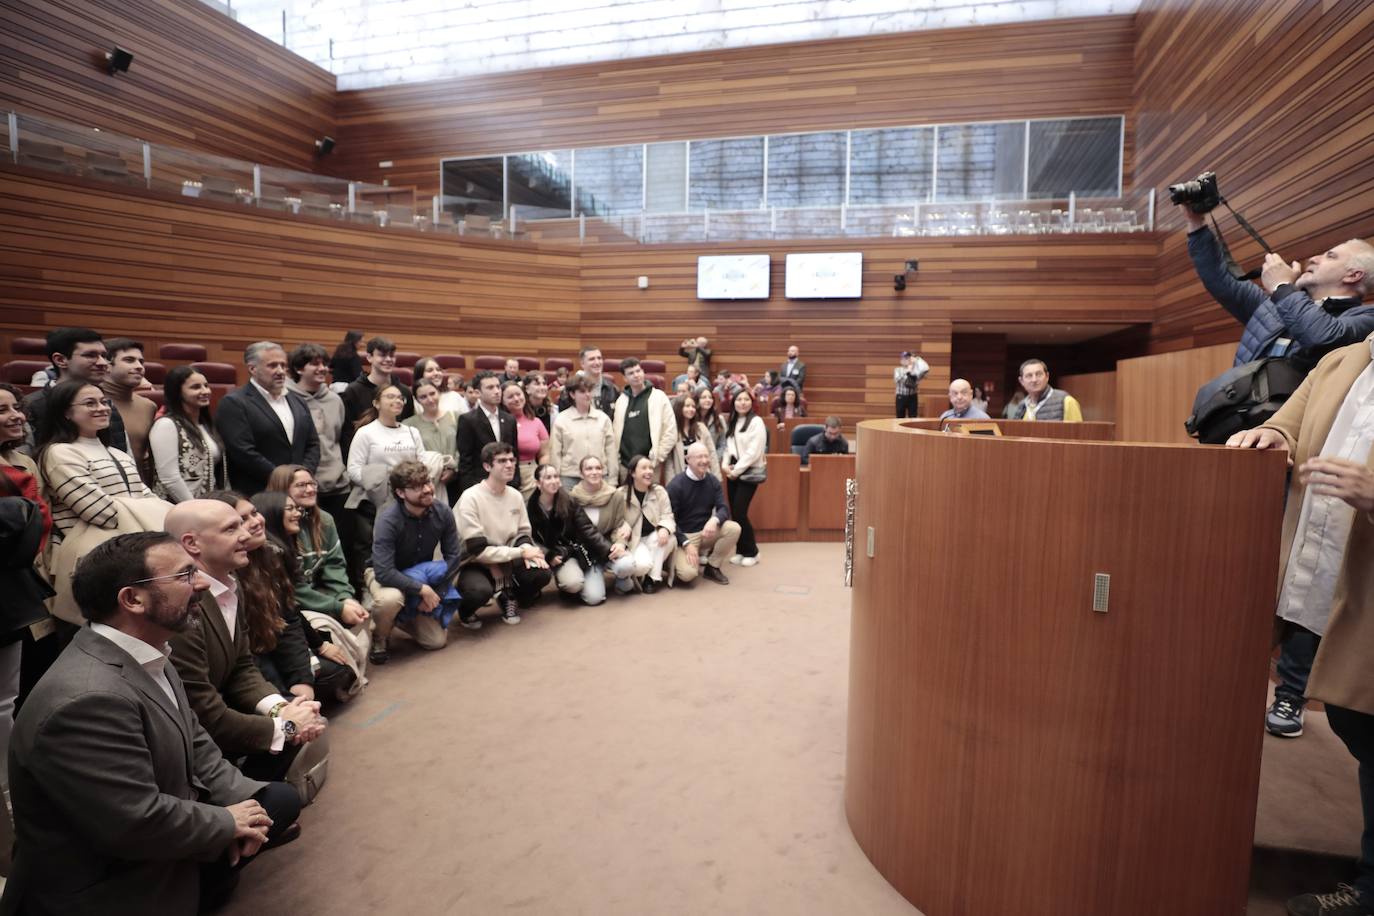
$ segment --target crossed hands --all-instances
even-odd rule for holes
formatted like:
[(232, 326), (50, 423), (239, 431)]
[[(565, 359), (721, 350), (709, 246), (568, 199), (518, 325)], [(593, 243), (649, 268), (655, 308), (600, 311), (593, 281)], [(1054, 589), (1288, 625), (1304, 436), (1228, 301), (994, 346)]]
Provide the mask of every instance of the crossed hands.
[(292, 721), (296, 727), (296, 735), (291, 740), (293, 744), (304, 744), (314, 740), (324, 733), (328, 720), (320, 714), (320, 702), (296, 696), (279, 713), (280, 718)]
[(240, 860), (255, 855), (268, 840), (268, 832), (273, 822), (259, 802), (251, 798), (226, 807), (234, 818), (235, 826), (234, 838), (229, 849), (230, 865), (237, 865)]

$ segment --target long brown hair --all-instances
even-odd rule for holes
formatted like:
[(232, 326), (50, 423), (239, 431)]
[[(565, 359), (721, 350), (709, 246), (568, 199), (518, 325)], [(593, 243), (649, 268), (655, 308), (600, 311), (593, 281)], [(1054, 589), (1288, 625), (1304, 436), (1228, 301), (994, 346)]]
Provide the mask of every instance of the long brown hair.
[[(305, 466), (295, 464), (276, 466), (269, 478), (266, 491), (288, 494), (296, 472), (304, 472), (314, 480), (314, 476)], [(317, 485), (317, 502), (314, 510), (303, 510), (302, 519), (302, 532), (307, 532), (314, 549), (323, 550), (323, 528), (322, 513), (318, 501), (318, 480)]]
[[(267, 541), (259, 548), (249, 552), (249, 564), (236, 572), (240, 588), (240, 608), (244, 613), (245, 628), (251, 651), (255, 654), (265, 654), (276, 649), (279, 635), (287, 628), (283, 612), (294, 600), (291, 571), (283, 558), (288, 552), (269, 534)], [(219, 490), (206, 496), (231, 505), (237, 512), (239, 502), (250, 502), (263, 514), (256, 497), (253, 501), (234, 491)], [(285, 495), (269, 494), (278, 497), (284, 507)]]

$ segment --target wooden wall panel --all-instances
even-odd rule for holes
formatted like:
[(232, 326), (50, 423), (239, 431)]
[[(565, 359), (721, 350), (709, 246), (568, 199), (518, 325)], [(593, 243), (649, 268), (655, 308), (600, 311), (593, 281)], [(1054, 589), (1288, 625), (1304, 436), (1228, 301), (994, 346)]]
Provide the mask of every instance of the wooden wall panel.
[[(315, 169), (314, 140), (334, 131), (335, 77), (197, 0), (5, 0), (0, 13), (0, 107), (110, 130), (140, 139), (230, 157), (305, 170)], [(116, 44), (136, 55), (129, 73), (111, 77), (103, 71), (103, 54)]]
[[(1069, 237), (753, 242), (721, 246), (590, 246), (582, 251), (582, 325), (584, 337), (612, 356), (636, 356), (667, 360), (671, 376), (686, 368), (676, 349), (686, 335), (704, 334), (712, 340), (714, 367), (746, 372), (753, 381), (782, 362), (788, 343), (797, 343), (808, 368), (806, 391), (812, 417), (834, 413), (846, 420), (892, 416), (894, 391), (891, 375), (902, 349), (921, 353), (933, 368), (921, 387), (922, 413), (944, 410), (951, 366), (951, 330), (954, 320), (1147, 322), (1152, 314), (1154, 239), (1150, 236)], [(862, 300), (788, 300), (783, 297), (785, 256), (788, 252), (862, 250), (865, 256)], [(705, 301), (696, 298), (697, 257), (706, 253), (769, 253), (772, 257), (771, 297), (767, 300)], [(921, 270), (901, 294), (892, 289), (892, 276), (910, 256), (920, 259)], [(648, 275), (650, 288), (638, 290), (636, 279)]]
[(1182, 425), (1189, 415), (1198, 387), (1230, 367), (1234, 357), (1234, 344), (1226, 344), (1166, 353), (1120, 361), (1117, 369), (1116, 408), (1119, 438), (1123, 441), (1178, 443), (1192, 442)]
[(1116, 422), (1117, 397), (1116, 393), (1117, 379), (1115, 372), (1103, 372), (1061, 376), (1052, 383), (1057, 388), (1061, 388), (1070, 393), (1079, 403), (1082, 410), (1084, 420)]
[[(349, 176), (415, 186), (427, 197), (437, 189), (439, 158), (638, 142), (930, 123), (1129, 113), (1135, 24), (1132, 16), (1108, 16), (940, 30), (734, 49), (444, 80), (339, 93), (339, 166)], [(378, 170), (380, 160), (393, 160), (392, 169)], [(1128, 186), (1132, 150), (1127, 140)]]
[(348, 327), (392, 337), (404, 351), (565, 356), (579, 339), (578, 260), (576, 252), (538, 250), (529, 244), (474, 241), (379, 230), (147, 194), (135, 195), (80, 181), (0, 170), (0, 334), (7, 338), (65, 325), (90, 325), (103, 333), (139, 336), (150, 349), (170, 340), (206, 343), (213, 359), (240, 364), (243, 346), (257, 339), (275, 339), (289, 347), (304, 340), (333, 345)]
[[(1183, 349), (1239, 340), (1242, 328), (1209, 297), (1196, 278), (1186, 254), (1184, 221), (1168, 203), (1166, 186), (1211, 168), (1219, 173), (1221, 191), (1287, 260), (1304, 259), (1348, 238), (1374, 236), (1374, 214), (1368, 203), (1374, 187), (1374, 158), (1369, 155), (1374, 122), (1374, 5), (1364, 0), (1293, 0), (1279, 4), (1258, 0), (1145, 0), (1137, 17), (1135, 108), (1137, 177), (1140, 186), (1159, 189), (1158, 227), (1169, 231), (1160, 259), (1159, 306), (1153, 350)], [(1220, 219), (1236, 256), (1247, 268), (1258, 265), (1261, 253), (1228, 216)]]

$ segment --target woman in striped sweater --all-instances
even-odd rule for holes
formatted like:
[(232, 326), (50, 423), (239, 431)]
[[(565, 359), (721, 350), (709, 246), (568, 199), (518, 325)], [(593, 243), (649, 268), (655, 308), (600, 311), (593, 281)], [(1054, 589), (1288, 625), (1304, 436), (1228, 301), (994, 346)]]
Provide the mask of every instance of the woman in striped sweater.
[(140, 478), (135, 461), (126, 453), (109, 445), (109, 428), (113, 406), (100, 387), (83, 381), (69, 380), (60, 382), (51, 388), (42, 416), (38, 420), (36, 461), (43, 480), (44, 496), (52, 512), (55, 539), (62, 539), (81, 519), (99, 528), (114, 529), (117, 524), (117, 509), (112, 497), (156, 498)]

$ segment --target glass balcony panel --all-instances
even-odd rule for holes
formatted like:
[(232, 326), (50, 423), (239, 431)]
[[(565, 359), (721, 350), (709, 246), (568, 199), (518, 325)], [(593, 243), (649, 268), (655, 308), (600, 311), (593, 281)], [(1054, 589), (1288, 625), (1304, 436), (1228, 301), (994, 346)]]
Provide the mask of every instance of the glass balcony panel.
[(250, 163), (216, 157), (192, 151), (159, 146), (152, 146), (151, 151), (151, 188), (178, 194), (195, 199), (237, 204), (253, 204), (253, 169)]
[(709, 215), (709, 224), (706, 229), (708, 238), (723, 240), (746, 240), (769, 239), (773, 238), (772, 213), (766, 210), (746, 210), (742, 211), (711, 211)]
[(602, 216), (641, 211), (644, 207), (644, 149), (642, 144), (616, 147), (575, 150), (573, 160), (575, 215)]
[[(68, 175), (79, 175), (99, 181), (126, 185), (145, 186), (142, 143), (131, 138), (93, 128), (25, 115), (18, 115), (18, 164)], [(8, 152), (8, 118), (4, 117), (6, 133), (5, 148)]]
[(760, 137), (717, 140), (691, 141), (689, 145), (689, 208), (694, 211), (706, 209), (734, 210), (755, 209), (763, 206), (764, 139)]
[(788, 238), (833, 238), (843, 236), (841, 208), (837, 207), (815, 208), (776, 209), (775, 212), (773, 237), (781, 239)]
[(1122, 120), (1117, 117), (1037, 121), (1030, 122), (1029, 183), (1028, 198), (1066, 197), (1070, 191), (1082, 196), (1099, 197), (1115, 196), (1119, 193)]
[(645, 203), (644, 210), (654, 213), (667, 213), (685, 212), (687, 208), (687, 142), (669, 142), (665, 143), (648, 144), (647, 149)]
[(936, 176), (935, 200), (940, 202), (1023, 198), (1025, 122), (941, 126), (938, 131), (938, 158)]
[(441, 210), (459, 222), (469, 215), (475, 215), (499, 222), (503, 217), (504, 185), (503, 172), (504, 156), (495, 156), (444, 161), (441, 166)]
[(562, 150), (506, 156), (507, 204), (512, 207), (518, 206), (521, 219), (565, 218), (573, 215), (572, 202), (572, 181), (573, 155), (571, 150)]
[(263, 165), (260, 169), (261, 185), (261, 196), (257, 203), (261, 207), (317, 217), (332, 218), (344, 218), (348, 199), (348, 181), (339, 178)]
[(767, 203), (772, 208), (819, 206), (836, 206), (844, 202), (847, 144), (845, 131), (769, 137), (768, 142)]
[(857, 131), (851, 134), (850, 175), (850, 203), (855, 205), (922, 202), (931, 198), (934, 161), (934, 127)]

